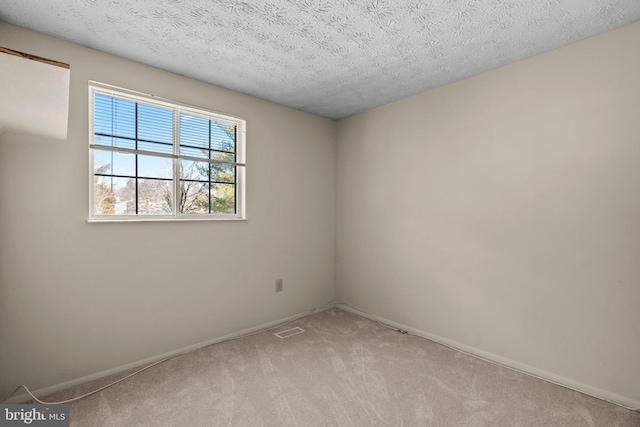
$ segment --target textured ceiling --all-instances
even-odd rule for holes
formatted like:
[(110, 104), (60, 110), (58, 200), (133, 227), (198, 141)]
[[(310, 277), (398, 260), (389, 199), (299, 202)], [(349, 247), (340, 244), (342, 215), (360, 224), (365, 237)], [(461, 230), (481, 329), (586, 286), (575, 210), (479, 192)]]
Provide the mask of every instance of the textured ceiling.
[(212, 0), (0, 0), (0, 20), (133, 60), (298, 109), (335, 119), (342, 118), (624, 25), (640, 19), (640, 0), (266, 0), (244, 1)]

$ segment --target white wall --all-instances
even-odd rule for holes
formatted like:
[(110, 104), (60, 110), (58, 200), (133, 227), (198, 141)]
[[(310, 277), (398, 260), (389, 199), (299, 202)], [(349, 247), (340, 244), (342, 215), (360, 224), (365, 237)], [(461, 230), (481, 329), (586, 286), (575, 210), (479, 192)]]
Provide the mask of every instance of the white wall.
[[(71, 79), (68, 141), (59, 141), (7, 134), (0, 136), (0, 397), (10, 393), (20, 382), (38, 390), (299, 313), (333, 300), (335, 293), (335, 122), (324, 119), (82, 47), (0, 22), (0, 46), (71, 64)], [(94, 80), (244, 117), (247, 121), (247, 222), (216, 222), (88, 224), (88, 80)], [(284, 292), (275, 294), (274, 280), (284, 278)]]
[(339, 298), (378, 315), (494, 358), (540, 373), (628, 405), (640, 406), (640, 95), (640, 22), (349, 118), (338, 124), (337, 251), (337, 288)]

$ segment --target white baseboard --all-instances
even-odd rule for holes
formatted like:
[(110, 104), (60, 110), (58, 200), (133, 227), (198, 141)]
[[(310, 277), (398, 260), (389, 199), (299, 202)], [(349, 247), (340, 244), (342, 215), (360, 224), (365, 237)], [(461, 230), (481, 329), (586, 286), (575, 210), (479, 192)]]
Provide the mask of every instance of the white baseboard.
[[(155, 356), (91, 374), (58, 384), (32, 391), (34, 395), (40, 398), (81, 384), (116, 374), (135, 368), (141, 368), (152, 363), (180, 354), (192, 351), (204, 347), (238, 337), (260, 331), (269, 329), (290, 321), (305, 314), (301, 313), (260, 325), (223, 336), (188, 346), (172, 351)], [(27, 392), (13, 396), (4, 403), (23, 403), (33, 399)], [(314, 310), (314, 313), (331, 308), (333, 305)]]
[(376, 316), (371, 315), (354, 307), (338, 302), (334, 306), (352, 313), (369, 317), (373, 317), (382, 323), (393, 327), (427, 339), (489, 362), (526, 374), (551, 383), (571, 389), (608, 402), (613, 403), (631, 410), (640, 411), (640, 401), (636, 400), (596, 387), (555, 374), (536, 367), (532, 366), (461, 343), (396, 322)]

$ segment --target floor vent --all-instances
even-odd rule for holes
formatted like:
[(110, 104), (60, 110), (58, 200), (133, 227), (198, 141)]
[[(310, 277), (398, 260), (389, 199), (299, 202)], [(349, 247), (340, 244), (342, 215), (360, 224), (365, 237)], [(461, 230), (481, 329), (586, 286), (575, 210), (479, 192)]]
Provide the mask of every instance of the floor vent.
[(276, 333), (274, 335), (282, 339), (286, 338), (305, 332), (304, 330), (299, 327), (295, 327), (287, 330)]

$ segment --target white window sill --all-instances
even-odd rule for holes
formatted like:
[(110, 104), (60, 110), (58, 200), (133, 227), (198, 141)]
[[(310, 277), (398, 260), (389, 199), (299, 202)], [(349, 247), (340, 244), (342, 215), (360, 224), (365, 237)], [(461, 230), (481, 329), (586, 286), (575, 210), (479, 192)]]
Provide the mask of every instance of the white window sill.
[(115, 219), (117, 218), (101, 219), (88, 219), (86, 223), (120, 223), (125, 222), (129, 223), (144, 222), (187, 222), (216, 221), (247, 221), (247, 218), (223, 218), (217, 217), (219, 218), (123, 218)]

